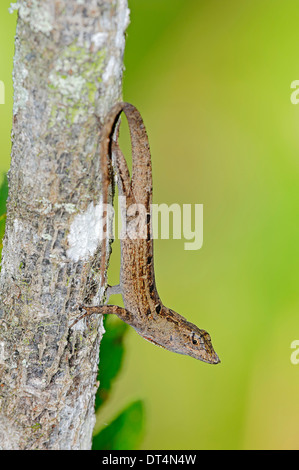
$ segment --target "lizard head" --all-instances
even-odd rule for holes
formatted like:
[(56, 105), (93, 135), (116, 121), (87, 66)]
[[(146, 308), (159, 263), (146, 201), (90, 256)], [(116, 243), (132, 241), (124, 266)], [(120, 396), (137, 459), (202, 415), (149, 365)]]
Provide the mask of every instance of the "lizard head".
[(220, 363), (220, 360), (213, 347), (209, 333), (204, 330), (198, 328), (193, 326), (192, 331), (191, 331), (185, 344), (186, 349), (189, 350), (187, 354), (195, 358), (208, 363), (215, 364)]
[[(207, 363), (214, 364), (220, 363), (220, 360), (213, 347), (210, 336), (205, 330), (200, 329), (195, 325), (189, 322), (183, 317), (174, 311), (163, 306), (159, 313), (163, 315), (161, 319), (162, 322), (159, 327), (158, 333), (153, 334), (153, 328), (151, 328), (150, 335), (148, 330), (139, 334), (149, 341), (161, 347), (180, 354), (187, 355)], [(158, 324), (157, 319), (155, 324)]]
[(177, 352), (181, 354), (188, 355), (196, 359), (212, 364), (220, 363), (220, 360), (213, 347), (209, 333), (206, 331), (189, 322), (184, 318), (172, 311), (169, 312), (176, 315), (170, 317), (176, 325), (174, 334), (170, 337), (176, 345), (174, 349)]

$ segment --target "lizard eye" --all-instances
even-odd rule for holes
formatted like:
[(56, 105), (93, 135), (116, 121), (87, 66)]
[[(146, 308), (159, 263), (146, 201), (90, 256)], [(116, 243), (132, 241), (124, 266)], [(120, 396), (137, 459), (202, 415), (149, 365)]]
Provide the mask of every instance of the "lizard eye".
[(195, 338), (195, 334), (193, 331), (192, 336), (192, 342), (194, 345), (198, 343), (197, 339)]

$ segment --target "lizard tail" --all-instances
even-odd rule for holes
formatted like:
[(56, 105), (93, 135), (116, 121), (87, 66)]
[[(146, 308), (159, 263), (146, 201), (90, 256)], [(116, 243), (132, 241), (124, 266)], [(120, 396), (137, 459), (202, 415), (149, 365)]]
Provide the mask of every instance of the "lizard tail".
[[(100, 140), (100, 156), (102, 180), (103, 222), (103, 238), (101, 257), (101, 270), (100, 277), (102, 287), (104, 283), (106, 263), (107, 241), (108, 213), (106, 209), (108, 202), (108, 190), (112, 175), (112, 149), (116, 152), (118, 162), (117, 166), (119, 178), (125, 195), (135, 199), (138, 204), (143, 204), (146, 208), (150, 207), (152, 199), (152, 177), (151, 158), (148, 138), (143, 120), (139, 112), (136, 107), (129, 103), (123, 102), (119, 102), (112, 107), (107, 116), (101, 131)], [(128, 121), (131, 139), (133, 164), (132, 177), (130, 181), (128, 178), (128, 168), (124, 156), (120, 150), (117, 142), (115, 143), (112, 138), (119, 118), (123, 111)], [(118, 140), (118, 128), (117, 130), (116, 140)]]

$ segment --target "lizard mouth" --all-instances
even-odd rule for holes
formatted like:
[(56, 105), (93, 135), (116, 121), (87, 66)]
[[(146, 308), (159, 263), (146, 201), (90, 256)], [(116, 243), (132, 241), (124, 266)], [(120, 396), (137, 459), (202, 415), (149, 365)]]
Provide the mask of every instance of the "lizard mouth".
[(218, 356), (215, 351), (214, 351), (212, 355), (210, 354), (209, 353), (208, 357), (209, 355), (208, 360), (204, 360), (204, 361), (209, 363), (212, 364), (216, 364), (221, 363), (221, 361), (219, 357)]
[[(187, 353), (185, 349), (182, 351), (173, 349), (173, 352), (176, 352), (180, 354), (187, 355), (188, 355), (194, 358), (210, 364), (217, 364), (221, 362), (221, 361), (211, 345), (209, 345), (209, 350), (207, 350), (203, 345), (203, 348), (197, 351), (191, 350)], [(156, 341), (152, 338), (147, 336), (143, 336), (144, 339), (150, 342), (155, 345), (167, 350), (169, 348), (159, 342)]]
[(211, 345), (211, 350), (209, 347), (209, 350), (204, 349), (202, 352), (202, 356), (197, 359), (199, 359), (210, 364), (217, 364), (221, 362), (219, 357)]
[(221, 361), (214, 349), (210, 350), (210, 347), (208, 351), (207, 349), (203, 347), (203, 348), (196, 351), (197, 350), (191, 350), (185, 354), (189, 355), (194, 358), (206, 363), (213, 364), (219, 364)]

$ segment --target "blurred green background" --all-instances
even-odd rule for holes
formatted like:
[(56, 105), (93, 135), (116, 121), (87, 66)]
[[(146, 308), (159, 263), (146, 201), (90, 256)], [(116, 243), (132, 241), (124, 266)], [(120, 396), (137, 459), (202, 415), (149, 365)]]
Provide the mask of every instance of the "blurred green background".
[[(299, 105), (290, 104), (291, 82), (299, 79), (299, 0), (242, 0), (129, 0), (131, 23), (128, 29), (125, 58), (124, 99), (136, 105), (142, 112), (149, 135), (152, 152), (155, 203), (202, 203), (204, 207), (204, 245), (199, 251), (184, 251), (184, 240), (156, 240), (155, 245), (155, 263), (158, 289), (163, 302), (209, 332), (222, 362), (216, 367), (160, 349), (143, 340), (131, 328), (126, 335), (124, 363), (109, 401), (101, 411), (97, 424), (100, 428), (130, 401), (142, 399), (147, 411), (142, 449), (299, 449), (298, 422), (299, 366), (291, 363), (291, 342), (299, 338), (299, 302), (298, 298), (299, 258), (298, 240)], [(0, 8), (0, 78), (6, 86), (6, 105), (0, 105), (1, 173), (9, 169), (12, 105), (12, 85), (11, 80), (14, 33), (16, 15), (8, 14), (9, 1), (2, 0)], [(118, 283), (119, 247), (115, 242), (109, 274), (110, 283)]]

